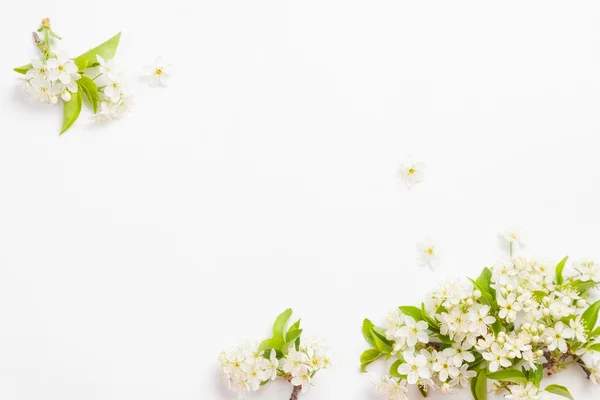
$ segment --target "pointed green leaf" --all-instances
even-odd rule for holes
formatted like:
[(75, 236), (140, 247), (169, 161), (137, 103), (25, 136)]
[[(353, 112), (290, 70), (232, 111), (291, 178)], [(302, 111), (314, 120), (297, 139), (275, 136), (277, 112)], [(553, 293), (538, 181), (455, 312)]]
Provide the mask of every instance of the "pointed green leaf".
[(371, 331), (374, 327), (374, 324), (368, 319), (364, 319), (362, 326), (362, 330), (363, 336), (364, 338), (371, 347), (375, 347), (375, 343), (372, 336)]
[(563, 276), (563, 271), (568, 258), (568, 256), (566, 256), (560, 261), (556, 267), (555, 274), (555, 281), (557, 285), (561, 285), (564, 281)]
[(592, 281), (592, 280), (584, 282), (580, 280), (576, 280), (574, 281), (569, 283), (568, 286), (569, 286), (575, 290), (582, 294), (588, 290), (596, 287), (600, 285), (600, 283)]
[(80, 70), (97, 65), (98, 63), (97, 59), (97, 55), (100, 55), (105, 60), (113, 58), (115, 54), (120, 41), (121, 32), (120, 32), (100, 45), (94, 48), (87, 51), (74, 59), (73, 60)]
[(587, 348), (592, 351), (600, 352), (600, 343), (596, 343), (589, 346)]
[(528, 380), (526, 376), (524, 375), (522, 371), (515, 369), (505, 369), (493, 373), (489, 373), (485, 376), (489, 379), (500, 381), (504, 381), (511, 382), (518, 384), (526, 384)]
[(590, 333), (589, 338), (591, 339), (600, 335), (600, 326), (596, 328)]
[(97, 113), (99, 102), (99, 94), (97, 86), (93, 80), (85, 76), (81, 76), (81, 78), (76, 82), (83, 93), (90, 102), (92, 106), (94, 113)]
[(421, 306), (421, 313), (423, 320), (427, 322), (430, 328), (431, 329), (439, 332), (439, 325), (437, 321), (436, 321), (426, 312), (424, 303), (422, 303)]
[(539, 387), (544, 375), (544, 370), (542, 365), (538, 364), (536, 364), (536, 368), (535, 369), (531, 369), (529, 373), (532, 383), (537, 387)]
[(391, 353), (393, 348), (392, 343), (379, 333), (372, 329), (371, 331), (375, 344), (376, 348), (380, 350), (382, 353), (387, 354)]
[(479, 298), (479, 302), (486, 305), (493, 306), (494, 303), (492, 295), (488, 292), (488, 289), (487, 289), (474, 280), (470, 278), (466, 278), (470, 280), (473, 284), (482, 294), (481, 298)]
[(62, 135), (66, 130), (70, 128), (77, 119), (81, 111), (82, 105), (82, 96), (79, 91), (76, 93), (72, 94), (72, 99), (68, 102), (64, 102), (63, 115), (63, 123), (60, 135)]
[(559, 385), (553, 385), (546, 386), (545, 391), (554, 394), (567, 398), (571, 400), (574, 400), (572, 396), (566, 387)]
[(373, 349), (369, 349), (362, 353), (361, 358), (360, 356), (361, 368), (361, 372), (366, 372), (366, 368), (369, 364), (373, 362), (379, 358), (384, 355), (379, 350)]
[(274, 338), (285, 340), (286, 328), (289, 320), (292, 314), (292, 309), (288, 308), (277, 317), (274, 323), (273, 328), (273, 332)]
[(475, 388), (476, 400), (487, 400), (487, 380), (485, 372), (485, 370), (480, 370), (476, 378)]
[(296, 329), (300, 329), (300, 324), (301, 320), (300, 319), (295, 322), (295, 323), (291, 325), (289, 329), (290, 331)]
[(260, 343), (258, 350), (261, 351), (267, 350), (270, 349), (274, 349), (273, 343), (271, 339), (267, 339)]
[(33, 68), (32, 64), (28, 64), (12, 69), (16, 72), (25, 75), (28, 70), (32, 68)]
[(402, 313), (415, 319), (415, 321), (419, 321), (423, 320), (423, 317), (421, 311), (422, 310), (417, 307), (411, 306), (400, 306), (399, 308)]
[(298, 338), (299, 338), (302, 333), (303, 330), (301, 329), (291, 329), (287, 332), (285, 341), (287, 345), (288, 344), (293, 342)]
[(598, 313), (600, 310), (600, 299), (594, 303), (582, 314), (581, 319), (587, 331), (591, 331), (595, 328), (598, 317)]
[(403, 363), (403, 359), (398, 359), (390, 366), (389, 375), (393, 377), (399, 378), (403, 378), (403, 377), (398, 371), (399, 366)]

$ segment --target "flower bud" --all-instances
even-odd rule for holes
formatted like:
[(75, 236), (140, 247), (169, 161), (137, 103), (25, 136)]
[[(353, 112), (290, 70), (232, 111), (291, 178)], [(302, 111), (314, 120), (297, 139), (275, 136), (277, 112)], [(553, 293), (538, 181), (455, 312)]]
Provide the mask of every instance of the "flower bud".
[(576, 304), (578, 308), (584, 308), (587, 304), (585, 300), (583, 299), (579, 299)]
[(524, 323), (522, 326), (523, 329), (526, 330), (530, 330), (531, 328), (531, 324), (529, 323)]
[(550, 310), (548, 308), (544, 308), (542, 311), (542, 313), (544, 316), (548, 316), (550, 314)]
[(508, 358), (513, 359), (515, 358), (515, 353), (513, 351), (509, 351), (507, 355)]
[(473, 297), (476, 299), (478, 299), (482, 296), (482, 292), (479, 290), (475, 290), (473, 293)]
[(537, 343), (540, 341), (540, 337), (537, 335), (536, 335), (532, 337), (532, 342)]
[(538, 332), (544, 332), (546, 330), (546, 326), (543, 324), (539, 324), (538, 327)]
[(441, 385), (441, 391), (444, 393), (448, 393), (450, 391), (450, 387), (448, 383), (447, 384), (446, 382)]
[(509, 284), (506, 285), (506, 290), (507, 288), (510, 292), (511, 291), (514, 289), (513, 285)]
[(537, 351), (537, 355), (540, 357), (542, 357), (544, 355), (544, 351), (540, 349), (540, 350)]
[(64, 102), (69, 102), (71, 99), (71, 93), (67, 90), (66, 90), (61, 93), (61, 96)]
[(51, 19), (46, 17), (46, 18), (43, 19), (41, 25), (43, 28), (50, 29), (51, 27), (50, 20)]
[(508, 292), (508, 290), (504, 287), (503, 286), (500, 290), (500, 292), (502, 295), (506, 295)]
[(520, 286), (516, 288), (518, 289), (516, 290), (518, 294), (523, 294), (524, 291), (522, 287)]
[(466, 300), (466, 304), (469, 306), (472, 306), (474, 302), (473, 301), (471, 298), (469, 298)]
[(504, 344), (506, 340), (505, 339), (503, 336), (499, 336), (496, 340), (499, 344)]
[(51, 95), (50, 98), (50, 103), (53, 104), (57, 104), (58, 100), (57, 96), (53, 95)]
[(553, 339), (552, 337), (547, 337), (545, 341), (546, 344), (549, 345), (552, 343)]

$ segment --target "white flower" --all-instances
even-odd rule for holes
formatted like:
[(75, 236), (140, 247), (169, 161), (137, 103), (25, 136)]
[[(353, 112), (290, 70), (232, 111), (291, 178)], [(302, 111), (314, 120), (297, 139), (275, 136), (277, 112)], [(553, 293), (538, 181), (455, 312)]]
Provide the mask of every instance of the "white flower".
[(520, 227), (516, 226), (509, 226), (503, 231), (502, 235), (506, 241), (512, 244), (517, 244), (522, 246), (524, 245)]
[(270, 355), (269, 359), (264, 359), (264, 369), (266, 373), (267, 379), (275, 380), (277, 376), (277, 371), (279, 366), (279, 362), (276, 357), (276, 351), (272, 349)]
[(566, 353), (568, 350), (568, 346), (565, 339), (570, 339), (574, 337), (574, 333), (572, 329), (568, 327), (562, 322), (558, 321), (553, 328), (546, 329), (545, 333), (547, 336), (547, 341), (546, 341), (549, 350), (553, 351), (558, 348), (562, 353)]
[(293, 376), (299, 376), (304, 374), (304, 370), (308, 368), (307, 365), (309, 361), (307, 354), (296, 350), (292, 347), (288, 352), (287, 356), (284, 358), (282, 368), (284, 372), (292, 375)]
[(495, 317), (489, 315), (490, 306), (484, 305), (474, 305), (468, 313), (468, 318), (471, 322), (470, 329), (471, 332), (475, 332), (482, 336), (486, 335), (488, 332), (488, 326), (492, 325), (496, 321)]
[(515, 293), (511, 293), (505, 297), (501, 295), (497, 297), (497, 302), (500, 307), (499, 317), (505, 319), (509, 322), (515, 321), (518, 311), (522, 310), (522, 305), (517, 300)]
[(292, 374), (292, 378), (290, 382), (295, 386), (302, 386), (303, 393), (311, 383), (311, 374), (309, 368), (305, 366), (301, 366)]
[(116, 66), (114, 61), (113, 59), (105, 60), (99, 55), (97, 55), (97, 60), (99, 64), (99, 69), (100, 73), (104, 74), (108, 74), (112, 73), (117, 72)]
[(26, 72), (26, 78), (29, 79), (36, 78), (40, 78), (45, 80), (48, 79), (49, 68), (38, 58), (31, 59), (32, 68)]
[(441, 351), (437, 356), (437, 362), (433, 366), (433, 371), (438, 372), (438, 377), (440, 381), (445, 382), (449, 377), (454, 378), (458, 377), (459, 373), (459, 369), (455, 366), (451, 359), (447, 358)]
[(489, 362), (489, 368), (490, 372), (496, 372), (500, 367), (507, 368), (513, 364), (507, 359), (507, 351), (500, 347), (499, 343), (493, 343), (489, 351), (482, 354), (483, 358)]
[(406, 338), (407, 346), (414, 347), (418, 342), (423, 343), (429, 343), (429, 337), (427, 333), (428, 326), (427, 322), (423, 321), (416, 322), (412, 317), (407, 316), (405, 319), (405, 326), (402, 327), (399, 332), (399, 336)]
[(521, 400), (537, 400), (541, 398), (541, 396), (539, 393), (539, 388), (534, 385), (533, 383), (529, 382), (526, 386), (522, 385), (513, 385), (509, 387), (510, 394), (509, 394), (504, 397), (508, 399)]
[(44, 103), (56, 104), (58, 100), (58, 96), (61, 92), (59, 87), (52, 85), (50, 81), (40, 78), (34, 78), (29, 81), (32, 87), (32, 92), (35, 98), (39, 100)]
[(456, 377), (450, 381), (450, 385), (454, 387), (456, 386), (465, 387), (469, 387), (469, 381), (477, 375), (477, 372), (468, 370), (469, 366), (465, 364), (460, 368)]
[(375, 384), (377, 392), (384, 396), (385, 400), (408, 400), (408, 390), (406, 386), (406, 381), (401, 382), (396, 378), (389, 376), (385, 375), (380, 378)]
[(600, 382), (600, 357), (597, 352), (585, 353), (582, 358), (585, 364), (587, 369), (591, 372), (589, 378), (592, 383), (597, 384)]
[(241, 366), (242, 371), (246, 374), (247, 378), (247, 383), (252, 390), (255, 391), (259, 389), (262, 382), (268, 379), (268, 375), (265, 371), (261, 369), (259, 365), (255, 363), (246, 363)]
[(107, 74), (107, 83), (104, 89), (104, 95), (113, 103), (118, 103), (121, 97), (122, 93), (124, 93), (127, 88), (127, 82), (123, 73), (118, 74)]
[(412, 188), (414, 184), (422, 182), (424, 179), (424, 172), (425, 164), (421, 162), (414, 162), (411, 157), (406, 156), (402, 162), (398, 170), (398, 174), (406, 183), (407, 187)]
[(431, 267), (435, 267), (439, 265), (438, 255), (435, 244), (433, 242), (429, 237), (425, 237), (423, 241), (417, 244), (418, 255), (417, 262), (422, 266), (428, 265)]
[(119, 118), (123, 117), (125, 113), (131, 110), (131, 109), (135, 104), (134, 99), (133, 101), (133, 96), (128, 94), (122, 94), (121, 98), (115, 105), (113, 110), (117, 114), (117, 118)]
[(454, 343), (452, 346), (443, 350), (443, 354), (457, 367), (462, 367), (463, 361), (468, 363), (474, 361), (475, 359), (474, 355), (471, 352), (467, 352), (468, 348), (463, 347), (460, 343)]
[(50, 69), (49, 76), (49, 80), (54, 81), (60, 80), (65, 85), (69, 83), (73, 80), (76, 80), (74, 75), (77, 75), (78, 69), (77, 65), (71, 60), (63, 53), (57, 54), (57, 58), (51, 58), (47, 60), (46, 64)]
[(405, 351), (404, 356), (405, 363), (401, 364), (398, 368), (398, 372), (402, 375), (407, 376), (407, 380), (409, 384), (416, 384), (420, 378), (426, 379), (430, 379), (431, 373), (427, 365), (427, 359), (422, 354), (416, 355)]
[(572, 319), (569, 321), (569, 325), (571, 329), (573, 332), (573, 337), (577, 339), (580, 343), (586, 343), (587, 339), (585, 329), (582, 322), (581, 321), (581, 315), (576, 319)]
[(144, 74), (148, 77), (150, 85), (154, 87), (159, 86), (166, 86), (168, 80), (172, 75), (171, 66), (164, 61), (161, 57), (157, 57), (153, 64), (144, 67)]
[(102, 124), (106, 123), (114, 119), (118, 116), (116, 112), (105, 102), (101, 102), (97, 113), (89, 117), (95, 122)]

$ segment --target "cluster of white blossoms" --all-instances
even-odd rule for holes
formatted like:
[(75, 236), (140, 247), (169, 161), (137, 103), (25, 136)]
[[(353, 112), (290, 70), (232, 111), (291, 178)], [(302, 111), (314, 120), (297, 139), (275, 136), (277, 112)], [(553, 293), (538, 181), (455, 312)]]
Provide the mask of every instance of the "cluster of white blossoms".
[(105, 60), (99, 55), (96, 55), (99, 66), (96, 72), (95, 68), (93, 73), (98, 72), (93, 79), (99, 89), (99, 106), (97, 112), (89, 118), (98, 123), (105, 123), (122, 117), (126, 111), (131, 109), (134, 104), (124, 72), (118, 69), (113, 59)]
[[(547, 260), (514, 257), (485, 270), (477, 279), (464, 282), (450, 281), (441, 283), (429, 293), (421, 307), (400, 307), (390, 312), (383, 328), (374, 327), (367, 319), (362, 329), (366, 339), (372, 347), (361, 356), (362, 368), (381, 357), (390, 358), (395, 361), (390, 368), (390, 373), (376, 381), (376, 389), (388, 400), (407, 399), (408, 385), (416, 385), (421, 392), (436, 391), (447, 393), (469, 386), (479, 387), (486, 392), (488, 380), (493, 381), (496, 389), (508, 393), (505, 397), (520, 400), (536, 400), (542, 398), (544, 391), (570, 397), (566, 388), (554, 384), (541, 389), (540, 384), (544, 373), (554, 373), (571, 364), (578, 364), (593, 383), (600, 380), (600, 328), (596, 328), (600, 302), (590, 304), (590, 293), (600, 282), (600, 265), (590, 260), (582, 260), (567, 267), (565, 258), (558, 265)], [(515, 242), (519, 235), (509, 235)], [(471, 386), (473, 379), (478, 384)]]
[(246, 341), (232, 348), (222, 351), (219, 357), (223, 379), (229, 389), (242, 395), (252, 391), (256, 391), (264, 384), (275, 379), (279, 376), (288, 380), (292, 385), (301, 387), (304, 392), (312, 383), (314, 375), (320, 370), (328, 368), (331, 364), (331, 352), (323, 340), (315, 338), (308, 338), (297, 348), (290, 346), (285, 355), (278, 356), (276, 350), (259, 350), (259, 343)]
[(78, 92), (78, 86), (76, 82), (80, 77), (77, 67), (73, 61), (67, 57), (65, 53), (58, 53), (60, 55), (51, 57), (45, 60), (42, 58), (35, 58), (31, 60), (31, 68), (25, 72), (25, 90), (33, 95), (38, 100), (43, 103), (50, 104), (57, 104), (60, 96), (64, 102), (68, 102), (72, 99), (72, 94)]

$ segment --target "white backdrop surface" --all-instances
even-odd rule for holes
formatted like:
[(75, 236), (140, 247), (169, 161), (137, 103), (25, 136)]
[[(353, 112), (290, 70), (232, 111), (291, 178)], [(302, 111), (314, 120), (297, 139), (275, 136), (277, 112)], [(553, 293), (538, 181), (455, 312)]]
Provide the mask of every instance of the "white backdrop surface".
[[(245, 338), (263, 339), (277, 313), (292, 306), (309, 333), (326, 337), (337, 353), (337, 367), (320, 375), (305, 400), (376, 399), (367, 376), (358, 373), (358, 357), (365, 347), (359, 329), (364, 316), (382, 323), (388, 308), (419, 302), (438, 278), (474, 275), (506, 254), (496, 233), (509, 223), (522, 224), (528, 243), (522, 254), (600, 258), (600, 158), (598, 154), (600, 87), (600, 3), (541, 1), (466, 2), (342, 1), (102, 1), (34, 1), (5, 3), (0, 31), (0, 191), (0, 398), (7, 400), (235, 399), (220, 388), (216, 358), (220, 349)], [(62, 112), (25, 98), (11, 69), (35, 56), (30, 33), (46, 15), (64, 40), (59, 45), (74, 56), (123, 30), (117, 61), (127, 71), (137, 104), (131, 115), (107, 127), (91, 127), (87, 108), (73, 128), (58, 138)], [(138, 79), (142, 67), (160, 54), (176, 66), (176, 75), (167, 89), (152, 89)], [(407, 152), (427, 163), (426, 180), (410, 192), (395, 176), (399, 160)], [(416, 243), (428, 234), (437, 242), (443, 263), (435, 272), (415, 266)], [(577, 370), (555, 379), (569, 385), (578, 400), (599, 398), (600, 388), (592, 388)], [(289, 386), (272, 384), (256, 399), (288, 399)], [(453, 398), (468, 399), (466, 391)]]

